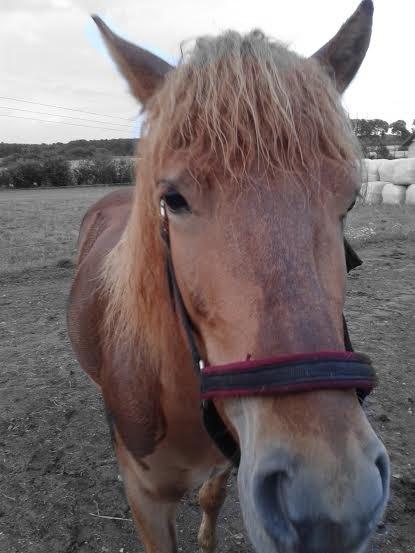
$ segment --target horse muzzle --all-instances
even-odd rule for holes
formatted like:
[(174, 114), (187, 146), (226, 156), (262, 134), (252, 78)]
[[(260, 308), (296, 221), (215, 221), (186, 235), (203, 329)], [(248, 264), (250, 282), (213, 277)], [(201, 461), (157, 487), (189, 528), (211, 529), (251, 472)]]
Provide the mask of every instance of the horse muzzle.
[(246, 527), (256, 550), (265, 553), (354, 553), (361, 552), (380, 519), (387, 501), (389, 485), (389, 462), (385, 449), (376, 437), (368, 448), (344, 463), (340, 462), (335, 466), (322, 460), (321, 464), (308, 462), (282, 448), (278, 448), (256, 461), (252, 467), (244, 466), (243, 456), (238, 477), (239, 491)]

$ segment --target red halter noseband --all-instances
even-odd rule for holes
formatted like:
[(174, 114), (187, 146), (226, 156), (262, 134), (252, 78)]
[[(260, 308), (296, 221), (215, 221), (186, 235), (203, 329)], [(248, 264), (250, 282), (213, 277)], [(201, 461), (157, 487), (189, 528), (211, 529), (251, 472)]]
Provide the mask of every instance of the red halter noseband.
[(267, 359), (252, 360), (217, 366), (205, 367), (201, 372), (201, 399), (210, 399), (222, 397), (267, 396), (316, 390), (339, 389), (359, 389), (365, 394), (371, 391), (374, 385), (374, 372), (369, 358), (365, 355), (348, 351), (342, 352), (321, 351), (314, 353), (283, 355)]
[[(347, 351), (343, 352), (322, 351), (318, 352), (284, 355), (266, 359), (241, 361), (219, 366), (205, 366), (194, 338), (194, 327), (186, 309), (177, 283), (171, 254), (168, 219), (163, 200), (160, 206), (162, 219), (161, 234), (166, 247), (166, 270), (174, 308), (179, 316), (192, 356), (193, 366), (200, 383), (201, 404), (205, 427), (210, 436), (225, 456), (232, 460), (235, 465), (239, 464), (240, 452), (239, 447), (215, 408), (212, 399), (222, 397), (275, 396), (283, 394), (322, 390), (355, 389), (361, 403), (376, 385), (376, 375), (370, 360), (366, 355), (353, 352), (344, 317), (343, 318), (345, 347)], [(346, 261), (348, 270), (361, 264), (360, 259), (345, 240)]]

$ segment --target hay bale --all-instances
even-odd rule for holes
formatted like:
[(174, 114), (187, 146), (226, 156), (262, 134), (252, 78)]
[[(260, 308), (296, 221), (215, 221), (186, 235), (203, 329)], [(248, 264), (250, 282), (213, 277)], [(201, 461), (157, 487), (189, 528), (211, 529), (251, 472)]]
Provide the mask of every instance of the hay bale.
[(357, 205), (358, 204), (362, 204), (366, 202), (365, 201), (367, 193), (367, 187), (368, 183), (363, 181), (358, 190), (359, 194), (356, 200)]
[(394, 174), (395, 162), (398, 160), (381, 160), (381, 162), (378, 169), (379, 175), (379, 180), (381, 180), (387, 182), (394, 183)]
[(359, 175), (360, 173), (360, 181), (363, 183), (367, 183), (368, 181), (368, 173), (367, 166), (365, 162), (367, 160), (362, 160), (360, 164), (359, 162), (357, 167), (358, 171)]
[(393, 183), (397, 185), (403, 185), (408, 186), (415, 183), (415, 158), (396, 159), (394, 163)]
[(364, 184), (366, 185), (361, 187), (361, 195), (363, 196), (363, 200), (365, 204), (373, 205), (377, 205), (382, 203), (382, 191), (386, 184), (391, 184), (381, 181), (373, 181)]
[(391, 182), (396, 185), (403, 185), (408, 186), (415, 183), (415, 158), (402, 158), (404, 159), (388, 160), (383, 160), (379, 167), (379, 176), (380, 180)]
[(379, 171), (378, 171), (381, 160), (364, 159), (362, 164), (361, 177), (362, 182), (372, 182), (381, 180), (379, 176)]
[(396, 185), (392, 183), (388, 183), (383, 187), (382, 194), (382, 203), (389, 205), (402, 205), (405, 201), (406, 190), (406, 186)]
[(415, 184), (411, 184), (408, 188), (407, 186), (406, 192), (405, 203), (406, 205), (415, 206)]

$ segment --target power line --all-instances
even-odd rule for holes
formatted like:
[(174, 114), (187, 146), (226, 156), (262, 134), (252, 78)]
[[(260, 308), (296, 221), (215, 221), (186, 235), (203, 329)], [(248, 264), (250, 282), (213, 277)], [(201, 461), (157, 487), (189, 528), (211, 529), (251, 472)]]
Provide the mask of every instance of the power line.
[(18, 102), (22, 102), (32, 104), (61, 109), (72, 111), (79, 112), (91, 115), (102, 116), (106, 117), (130, 121), (134, 120), (128, 118), (117, 116), (109, 115), (101, 113), (91, 112), (79, 109), (70, 108), (62, 106), (58, 106), (54, 105), (31, 101), (10, 97), (6, 97), (0, 96), (0, 99), (10, 100)]
[(42, 112), (31, 110), (29, 110), (7, 106), (0, 106), (0, 109), (5, 109), (23, 112), (27, 112), (31, 113), (47, 115), (47, 116), (67, 118), (72, 119), (89, 122), (106, 124), (110, 124), (114, 126), (122, 127), (127, 128), (131, 128), (131, 125), (112, 123), (113, 122), (95, 120), (82, 118), (74, 116), (72, 116)]
[(116, 132), (120, 132), (122, 130), (121, 129), (101, 127), (88, 125), (79, 124), (66, 122), (61, 122), (46, 120), (35, 118), (21, 116), (17, 116), (2, 114), (0, 114), (0, 117), (16, 118), (21, 119), (36, 121), (63, 125), (67, 125), (81, 127), (96, 128), (94, 129), (108, 130)]

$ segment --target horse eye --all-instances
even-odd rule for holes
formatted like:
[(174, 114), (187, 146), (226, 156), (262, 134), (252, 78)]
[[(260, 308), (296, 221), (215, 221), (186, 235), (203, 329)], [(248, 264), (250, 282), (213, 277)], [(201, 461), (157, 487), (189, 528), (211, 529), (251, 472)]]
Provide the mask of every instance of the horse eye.
[(169, 190), (162, 196), (169, 210), (174, 213), (190, 212), (191, 210), (189, 205), (186, 200), (181, 194), (174, 190)]

